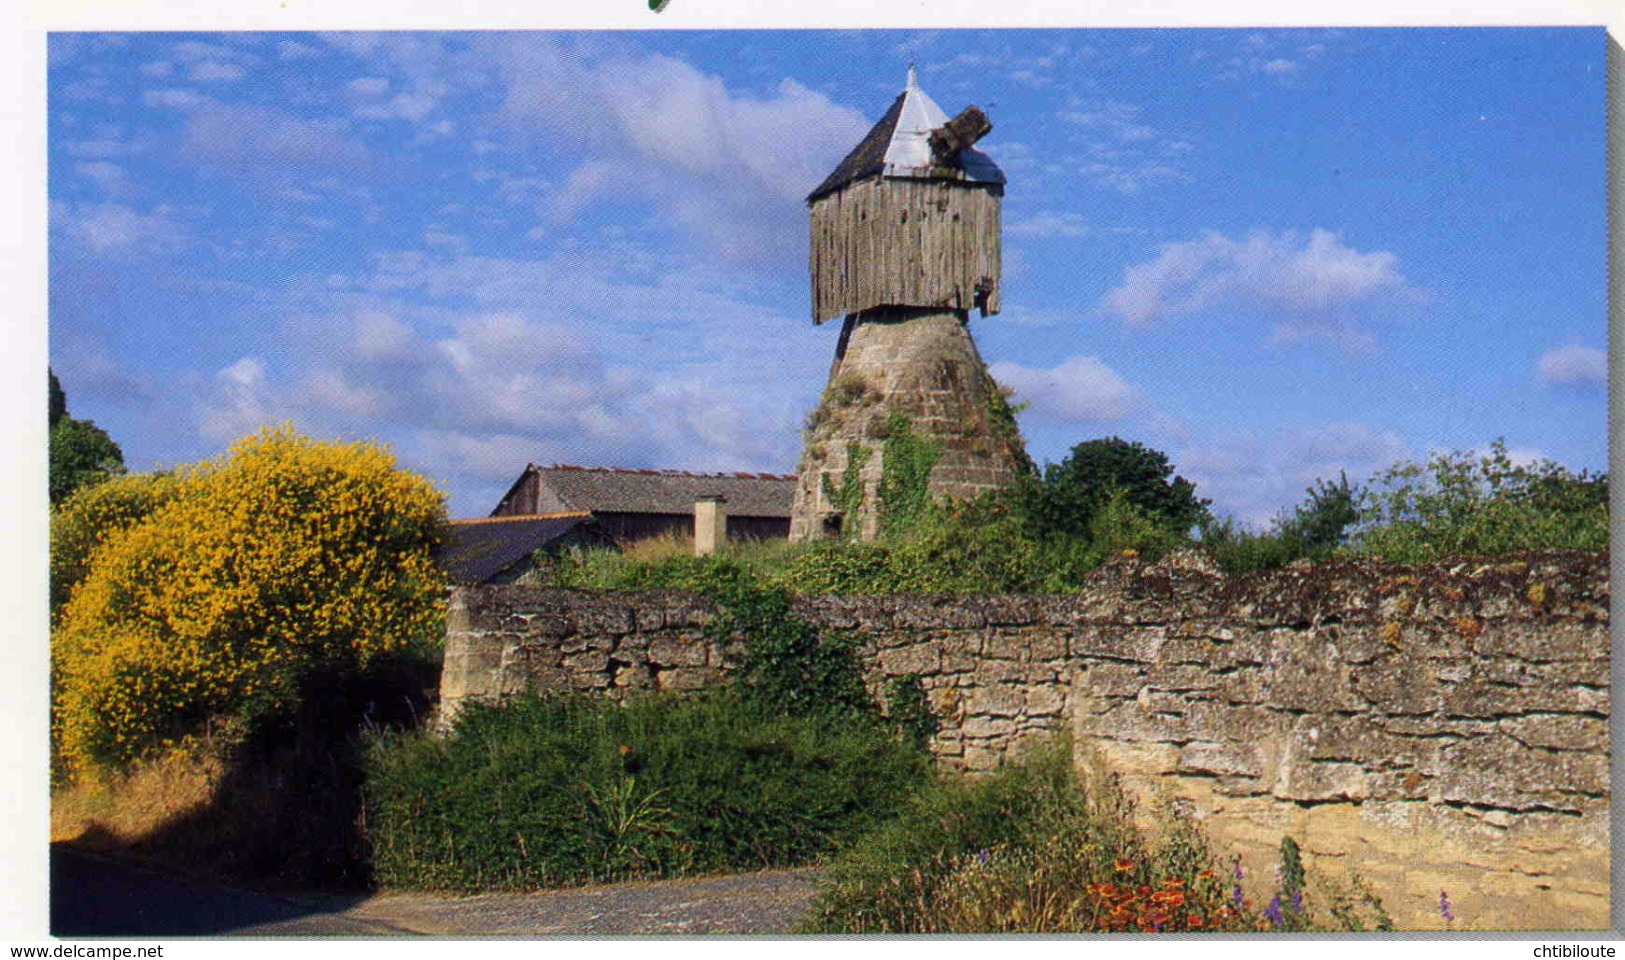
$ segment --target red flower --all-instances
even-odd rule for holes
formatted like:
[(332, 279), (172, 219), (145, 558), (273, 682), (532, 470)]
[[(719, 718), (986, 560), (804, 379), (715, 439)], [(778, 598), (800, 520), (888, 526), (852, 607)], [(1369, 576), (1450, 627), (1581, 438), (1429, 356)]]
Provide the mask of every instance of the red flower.
[(1115, 870), (1120, 873), (1129, 871), (1133, 869), (1134, 864), (1132, 860), (1124, 858), (1116, 858), (1113, 864)]

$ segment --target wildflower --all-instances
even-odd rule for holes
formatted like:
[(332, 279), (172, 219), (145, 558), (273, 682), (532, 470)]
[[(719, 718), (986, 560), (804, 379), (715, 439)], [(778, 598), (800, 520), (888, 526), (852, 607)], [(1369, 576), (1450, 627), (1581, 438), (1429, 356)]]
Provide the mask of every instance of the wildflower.
[(1445, 891), (1441, 889), (1439, 897), (1439, 911), (1441, 916), (1446, 922), (1447, 926), (1453, 922), (1455, 917), (1452, 911), (1452, 906)]
[(1152, 894), (1150, 899), (1154, 902), (1166, 905), (1172, 908), (1176, 908), (1184, 904), (1185, 896), (1181, 891), (1159, 891)]
[(1303, 913), (1303, 905), (1302, 901), (1303, 893), (1301, 888), (1292, 890), (1292, 908), (1295, 913)]
[(1123, 873), (1130, 871), (1134, 865), (1132, 860), (1124, 858), (1116, 858), (1112, 864), (1116, 872)]
[(1241, 886), (1237, 884), (1233, 886), (1232, 895), (1237, 911), (1245, 911), (1245, 903)]
[(618, 747), (619, 755), (624, 756), (629, 755), (632, 751), (632, 746), (628, 744), (620, 744)]
[(1166, 878), (1163, 882), (1164, 886), (1171, 889), (1179, 889), (1185, 887), (1185, 880), (1177, 878)]
[(983, 848), (976, 855), (979, 863), (986, 864), (990, 858), (990, 854), (988, 848)]
[(1192, 913), (1186, 916), (1186, 926), (1191, 929), (1201, 929), (1204, 925), (1204, 920), (1200, 915)]
[(1272, 898), (1270, 903), (1264, 912), (1264, 917), (1270, 921), (1275, 927), (1279, 928), (1283, 922), (1280, 898), (1278, 894)]
[(1244, 878), (1246, 873), (1241, 861), (1240, 854), (1232, 856), (1232, 872), (1235, 879), (1240, 880)]

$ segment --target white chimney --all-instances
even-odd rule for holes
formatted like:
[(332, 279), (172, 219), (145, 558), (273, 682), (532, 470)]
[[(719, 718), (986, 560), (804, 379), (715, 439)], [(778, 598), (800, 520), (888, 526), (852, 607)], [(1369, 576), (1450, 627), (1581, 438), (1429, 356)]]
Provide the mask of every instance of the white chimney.
[(706, 556), (714, 554), (725, 545), (727, 520), (726, 499), (720, 495), (710, 495), (697, 498), (694, 505), (694, 556)]

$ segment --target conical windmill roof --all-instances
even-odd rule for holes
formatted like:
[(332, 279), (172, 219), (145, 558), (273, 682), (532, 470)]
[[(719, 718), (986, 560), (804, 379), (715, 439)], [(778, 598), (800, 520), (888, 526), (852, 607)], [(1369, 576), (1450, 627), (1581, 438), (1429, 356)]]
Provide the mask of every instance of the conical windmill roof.
[(954, 179), (1003, 185), (1004, 174), (988, 156), (973, 148), (961, 150), (950, 167), (934, 164), (929, 141), (930, 132), (947, 124), (951, 118), (918, 86), (915, 70), (911, 65), (906, 86), (881, 119), (807, 199), (810, 203), (855, 181), (873, 176)]

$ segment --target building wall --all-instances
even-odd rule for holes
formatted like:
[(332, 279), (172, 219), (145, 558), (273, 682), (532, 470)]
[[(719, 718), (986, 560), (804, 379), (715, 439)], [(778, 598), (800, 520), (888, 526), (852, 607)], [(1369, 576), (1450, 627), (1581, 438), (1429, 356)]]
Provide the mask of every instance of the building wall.
[[(1270, 876), (1281, 835), (1292, 834), (1314, 868), (1332, 877), (1358, 871), (1404, 928), (1438, 928), (1437, 895), (1448, 890), (1462, 928), (1600, 928), (1608, 926), (1609, 590), (1605, 558), (1563, 554), (1415, 569), (1362, 562), (1228, 579), (1192, 563), (1120, 564), (1096, 573), (1077, 595), (1043, 597), (824, 597), (799, 600), (798, 614), (830, 630), (862, 633), (869, 683), (879, 691), (890, 678), (918, 675), (943, 726), (930, 746), (944, 765), (987, 770), (1032, 734), (1070, 730), (1079, 761), (1120, 775), (1131, 792), (1183, 802), (1202, 821), (1221, 852), (1238, 852), (1256, 876)], [(684, 593), (588, 594), (538, 588), (494, 587), (458, 589), (450, 609), (441, 705), (449, 718), (469, 699), (498, 697), (532, 688), (595, 690), (614, 697), (642, 689), (690, 690), (726, 680), (725, 652), (703, 635), (715, 608)]]

